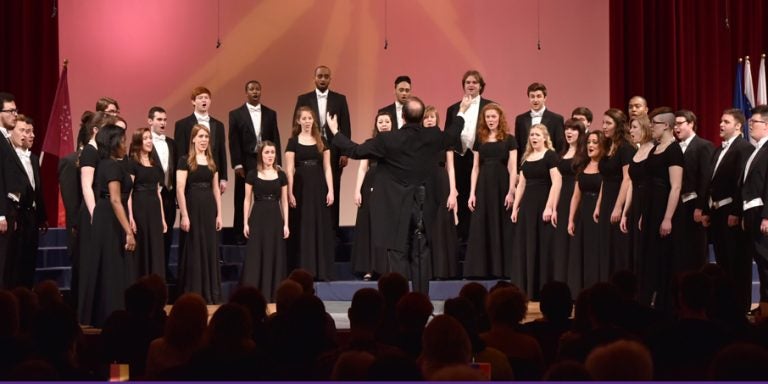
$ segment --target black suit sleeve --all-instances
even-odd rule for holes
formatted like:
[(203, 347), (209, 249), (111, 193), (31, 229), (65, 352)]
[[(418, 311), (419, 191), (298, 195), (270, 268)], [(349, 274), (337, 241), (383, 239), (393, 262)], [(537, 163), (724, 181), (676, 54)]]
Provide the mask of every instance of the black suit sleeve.
[(183, 119), (176, 122), (175, 125), (174, 137), (175, 137), (177, 153), (184, 155), (188, 155), (189, 145), (189, 135), (190, 133), (187, 128), (186, 119)]
[[(743, 173), (745, 169), (746, 163), (754, 150), (753, 146), (744, 140), (740, 140), (738, 148), (733, 148), (738, 150), (737, 169)], [(737, 186), (734, 190), (733, 203), (731, 204), (732, 208), (732, 215), (742, 217), (743, 211), (743, 201), (741, 192), (742, 186), (743, 175), (740, 175), (736, 181)]]
[(351, 129), (350, 116), (347, 101), (345, 95), (340, 95), (340, 100), (338, 122), (339, 132), (340, 132), (347, 137), (351, 137)]
[(343, 134), (337, 134), (333, 136), (332, 143), (333, 145), (348, 156), (354, 159), (362, 159), (381, 158), (385, 157), (384, 147), (382, 144), (382, 138), (390, 133), (384, 133), (367, 140), (361, 144), (357, 144), (353, 142)]
[(561, 153), (565, 146), (564, 127), (564, 120), (562, 116), (558, 114), (553, 113), (553, 121), (552, 125), (551, 132), (553, 144), (557, 153)]
[(695, 188), (697, 195), (697, 200), (695, 206), (698, 209), (704, 210), (707, 206), (708, 201), (706, 197), (709, 182), (712, 173), (710, 168), (712, 163), (712, 160), (715, 149), (711, 142), (702, 139), (702, 144), (699, 149), (697, 165), (697, 184)]
[(272, 140), (276, 147), (276, 162), (278, 165), (282, 165), (281, 149), (282, 147), (281, 145), (280, 134), (277, 121), (277, 115), (275, 111), (269, 110), (270, 118), (268, 120), (269, 128), (272, 133)]
[(243, 140), (240, 122), (238, 117), (239, 108), (229, 112), (229, 140), (230, 158), (233, 169), (239, 165), (244, 167), (245, 166), (242, 153), (242, 144)]
[(78, 170), (74, 160), (74, 156), (70, 155), (60, 159), (58, 166), (58, 174), (60, 190), (66, 214), (66, 227), (71, 228), (77, 224), (80, 195), (78, 185)]
[(44, 202), (43, 189), (43, 182), (40, 177), (40, 172), (39, 159), (36, 155), (32, 155), (31, 160), (33, 171), (33, 177), (35, 178), (36, 186), (34, 190), (34, 197), (36, 209), (35, 208), (36, 213), (37, 225), (47, 222), (47, 215)]
[(216, 153), (217, 158), (215, 159), (219, 175), (219, 180), (223, 180), (225, 181), (228, 179), (227, 174), (228, 166), (226, 154), (226, 145), (225, 128), (223, 123), (217, 121), (218, 127), (216, 130), (216, 139), (217, 155)]

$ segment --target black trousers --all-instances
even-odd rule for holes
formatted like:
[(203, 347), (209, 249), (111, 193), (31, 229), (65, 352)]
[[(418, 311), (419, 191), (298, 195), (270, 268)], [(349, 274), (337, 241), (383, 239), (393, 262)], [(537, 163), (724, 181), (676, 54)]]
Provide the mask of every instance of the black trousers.
[(757, 270), (760, 283), (760, 302), (768, 302), (768, 236), (760, 231), (760, 226), (763, 219), (761, 215), (762, 207), (755, 207), (744, 212), (744, 221), (748, 239), (748, 244), (747, 248), (757, 265)]
[(432, 275), (432, 261), (430, 248), (426, 233), (424, 222), (424, 211), (423, 207), (426, 196), (426, 189), (422, 186), (418, 187), (414, 196), (414, 200), (409, 227), (409, 236), (407, 246), (404, 252), (399, 250), (389, 249), (387, 253), (390, 271), (399, 273), (404, 276), (412, 282), (414, 292), (421, 292), (427, 294), (429, 281)]
[(678, 257), (673, 266), (675, 272), (680, 272), (693, 270), (697, 270), (707, 263), (708, 246), (706, 229), (700, 223), (696, 223), (693, 219), (693, 215), (695, 208), (695, 199), (681, 204), (681, 208), (678, 214), (681, 215), (680, 219), (682, 235), (677, 246), (679, 250), (677, 254)]
[[(233, 228), (235, 239), (242, 239), (244, 238), (243, 234), (244, 224), (243, 208), (245, 195), (245, 179), (240, 177), (235, 174), (234, 199), (234, 211)], [(247, 175), (248, 171), (243, 168)]]
[(732, 281), (738, 306), (744, 312), (748, 311), (751, 304), (752, 280), (752, 254), (746, 249), (752, 247), (748, 244), (747, 236), (740, 224), (732, 227), (727, 226), (728, 215), (731, 211), (732, 205), (713, 210), (711, 214), (710, 238), (714, 250), (716, 263), (723, 268)]
[(168, 280), (173, 278), (169, 264), (170, 262), (171, 248), (173, 240), (174, 226), (177, 214), (177, 208), (175, 190), (169, 190), (164, 187), (161, 190), (161, 196), (166, 225), (167, 225), (167, 230), (164, 236), (164, 252), (166, 276), (162, 276)]
[[(8, 223), (10, 236), (5, 271), (5, 279), (7, 287), (15, 287), (22, 286), (32, 289), (34, 282), (34, 278), (39, 240), (39, 232), (36, 213), (34, 208), (12, 208), (11, 219)], [(14, 225), (16, 228), (11, 231)]]

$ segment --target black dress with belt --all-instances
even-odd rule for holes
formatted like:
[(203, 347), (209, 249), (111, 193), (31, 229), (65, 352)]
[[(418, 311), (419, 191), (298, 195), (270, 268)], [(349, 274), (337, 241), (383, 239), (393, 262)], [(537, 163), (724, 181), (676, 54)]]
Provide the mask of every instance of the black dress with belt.
[(268, 180), (260, 178), (256, 169), (249, 171), (244, 182), (252, 186), (253, 204), (248, 220), (250, 231), (247, 243), (247, 251), (240, 283), (257, 287), (267, 299), (274, 299), (274, 292), (279, 282), (286, 277), (286, 241), (283, 237), (284, 222), (280, 205), (282, 188), (287, 185), (287, 178), (284, 172), (278, 171), (277, 178)]
[(317, 145), (303, 145), (299, 143), (297, 137), (293, 137), (287, 142), (286, 152), (294, 152), (295, 173), (293, 179), (293, 193), (296, 200), (296, 207), (289, 210), (289, 222), (291, 235), (289, 239), (289, 257), (298, 261), (297, 266), (305, 269), (312, 273), (317, 280), (329, 280), (331, 276), (331, 266), (334, 261), (335, 239), (330, 207), (326, 206), (326, 197), (328, 190), (323, 167), (323, 152), (318, 151)]
[(568, 276), (568, 283), (574, 295), (583, 289), (591, 286), (599, 281), (599, 267), (600, 231), (599, 224), (594, 221), (593, 214), (596, 207), (602, 182), (602, 177), (600, 173), (582, 173), (577, 176), (577, 181), (581, 195), (577, 214), (574, 218), (575, 230), (575, 235), (572, 241), (576, 244), (575, 250), (569, 259)]
[(185, 192), (186, 205), (190, 225), (189, 232), (184, 234), (180, 249), (179, 270), (179, 286), (183, 293), (192, 292), (200, 294), (208, 304), (218, 303), (221, 299), (221, 279), (218, 258), (219, 253), (218, 236), (216, 228), (217, 207), (213, 191), (213, 181), (215, 173), (209, 169), (207, 165), (198, 164), (195, 170), (191, 170), (187, 162), (187, 156), (182, 156), (179, 160), (177, 169), (188, 172), (186, 181)]
[(134, 177), (132, 196), (132, 209), (134, 221), (136, 225), (136, 258), (138, 265), (139, 276), (154, 274), (165, 277), (165, 264), (163, 227), (161, 203), (158, 195), (159, 185), (163, 181), (164, 174), (159, 164), (145, 166), (134, 160), (127, 160), (128, 170)]

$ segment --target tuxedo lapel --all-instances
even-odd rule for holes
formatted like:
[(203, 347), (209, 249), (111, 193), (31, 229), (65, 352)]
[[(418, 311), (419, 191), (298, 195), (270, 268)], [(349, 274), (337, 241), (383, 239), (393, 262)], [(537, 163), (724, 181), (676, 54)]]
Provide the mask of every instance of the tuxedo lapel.
[(24, 177), (23, 177), (25, 184), (31, 186), (27, 173), (27, 172), (21, 161), (18, 154), (16, 153), (15, 148), (11, 146), (11, 156), (14, 160), (14, 164), (18, 167)]
[(751, 173), (754, 172), (762, 160), (762, 159), (765, 155), (766, 151), (768, 150), (768, 146), (767, 145), (763, 145), (755, 156), (750, 164), (750, 167), (746, 175), (747, 179)]

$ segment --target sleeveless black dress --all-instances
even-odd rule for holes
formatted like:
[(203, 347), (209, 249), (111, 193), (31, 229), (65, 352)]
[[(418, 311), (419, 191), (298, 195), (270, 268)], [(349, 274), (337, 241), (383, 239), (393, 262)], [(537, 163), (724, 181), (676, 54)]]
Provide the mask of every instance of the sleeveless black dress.
[(250, 230), (246, 248), (247, 252), (240, 281), (244, 285), (251, 285), (257, 287), (268, 300), (273, 299), (275, 290), (280, 281), (287, 276), (286, 270), (287, 264), (286, 257), (286, 241), (283, 237), (284, 222), (280, 207), (282, 187), (287, 185), (287, 177), (283, 171), (278, 171), (278, 177), (271, 180), (260, 179), (257, 172), (254, 168), (246, 175), (245, 183), (252, 186), (253, 203), (248, 222)]

